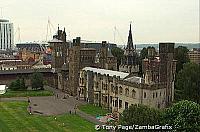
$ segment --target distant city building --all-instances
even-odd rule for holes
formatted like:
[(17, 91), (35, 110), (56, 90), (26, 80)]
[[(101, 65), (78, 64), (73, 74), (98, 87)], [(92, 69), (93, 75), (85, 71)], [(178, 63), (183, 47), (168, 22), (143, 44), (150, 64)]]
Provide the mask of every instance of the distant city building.
[(188, 55), (191, 63), (192, 62), (200, 65), (200, 48), (196, 49), (198, 48), (194, 48), (194, 49), (188, 52)]
[[(95, 48), (97, 53), (99, 53), (101, 48), (102, 48), (102, 43), (100, 42), (83, 42), (85, 41), (81, 42), (82, 43), (81, 47), (84, 48)], [(117, 45), (112, 43), (111, 43), (107, 42), (108, 47), (111, 51), (112, 49), (113, 48), (117, 47)]]
[(130, 26), (129, 32), (127, 45), (124, 52), (124, 57), (121, 61), (121, 65), (119, 67), (119, 71), (124, 72), (137, 74), (139, 71), (138, 56), (137, 52), (136, 51), (136, 45), (133, 44), (133, 41), (131, 27), (131, 23)]
[(10, 60), (0, 60), (0, 71), (5, 70), (9, 70), (24, 69), (31, 69), (32, 68), (32, 64), (28, 63), (29, 62), (24, 62), (21, 60), (12, 60), (8, 59)]
[(32, 43), (22, 43), (16, 44), (16, 46), (18, 50), (18, 59), (19, 59), (26, 62), (32, 62), (41, 61), (39, 62), (43, 63), (43, 58), (45, 54), (46, 49), (45, 48), (45, 47), (38, 43), (34, 43), (30, 42)]
[(1, 19), (0, 20), (0, 49), (6, 50), (9, 49), (13, 49), (14, 41), (14, 32), (13, 34), (14, 30), (13, 27), (13, 23), (10, 23), (9, 20)]

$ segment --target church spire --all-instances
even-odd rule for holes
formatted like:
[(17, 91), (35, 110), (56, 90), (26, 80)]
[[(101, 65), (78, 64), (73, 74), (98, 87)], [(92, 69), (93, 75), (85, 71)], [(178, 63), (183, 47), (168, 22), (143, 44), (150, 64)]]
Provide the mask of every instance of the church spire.
[(127, 45), (127, 49), (132, 50), (130, 49), (134, 49), (132, 35), (131, 24), (130, 22), (130, 27), (129, 32)]

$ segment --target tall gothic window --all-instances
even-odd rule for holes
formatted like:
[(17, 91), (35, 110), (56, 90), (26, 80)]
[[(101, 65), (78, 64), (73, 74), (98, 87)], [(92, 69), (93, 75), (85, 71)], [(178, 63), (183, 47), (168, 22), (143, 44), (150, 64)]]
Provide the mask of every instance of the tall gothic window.
[(124, 94), (123, 93), (123, 90), (121, 86), (120, 85), (119, 90), (120, 95)]
[(111, 84), (111, 92), (114, 92), (113, 84)]
[(96, 84), (96, 88), (98, 88), (99, 83), (97, 81)]
[(133, 88), (132, 93), (132, 98), (136, 98), (136, 92)]
[(146, 92), (144, 92), (144, 98), (146, 98)]
[(115, 90), (115, 94), (118, 94), (118, 87), (116, 85)]
[(129, 89), (127, 87), (125, 90), (125, 96), (129, 96)]

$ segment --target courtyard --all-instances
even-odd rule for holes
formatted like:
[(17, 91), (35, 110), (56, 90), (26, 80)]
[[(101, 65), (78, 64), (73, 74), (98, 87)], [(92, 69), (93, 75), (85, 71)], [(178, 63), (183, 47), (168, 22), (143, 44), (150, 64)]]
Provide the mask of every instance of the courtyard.
[(95, 124), (88, 121), (82, 118), (78, 115), (66, 113), (67, 114), (57, 115), (46, 116), (38, 115), (30, 115), (27, 111), (28, 102), (18, 101), (10, 101), (8, 102), (0, 102), (0, 131), (3, 132), (71, 132), (90, 131), (94, 131), (94, 126)]
[[(104, 110), (99, 107), (97, 107), (90, 105), (85, 102), (78, 100), (71, 96), (67, 96), (67, 98), (63, 98), (67, 95), (59, 90), (48, 87), (46, 87), (44, 91), (10, 91), (5, 94), (0, 96), (0, 132), (14, 132), (12, 131), (20, 132), (38, 132), (42, 131), (65, 132), (74, 132), (95, 131), (95, 124), (102, 124), (94, 116), (97, 115), (106, 114), (107, 111)], [(31, 115), (29, 112), (29, 107), (31, 107)], [(30, 104), (28, 103), (28, 99), (30, 100)]]

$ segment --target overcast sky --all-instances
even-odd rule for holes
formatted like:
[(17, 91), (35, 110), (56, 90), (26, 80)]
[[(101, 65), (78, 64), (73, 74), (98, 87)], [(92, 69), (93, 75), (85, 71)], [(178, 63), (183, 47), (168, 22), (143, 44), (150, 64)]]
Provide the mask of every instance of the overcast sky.
[[(22, 41), (29, 41), (46, 40), (48, 16), (55, 29), (53, 32), (54, 33), (59, 23), (60, 28), (66, 27), (69, 39), (78, 36), (85, 40), (100, 41), (105, 40), (110, 42), (114, 42), (114, 32), (115, 34), (115, 42), (119, 44), (126, 43), (127, 39), (130, 21), (132, 21), (132, 27), (134, 42), (137, 43), (155, 43), (168, 41), (173, 42), (199, 42), (199, 0), (0, 0), (0, 7), (3, 7), (3, 17), (14, 23), (15, 29), (15, 33), (18, 26), (20, 27)], [(17, 33), (15, 35), (16, 43), (18, 39)], [(117, 30), (114, 30), (115, 25)]]

